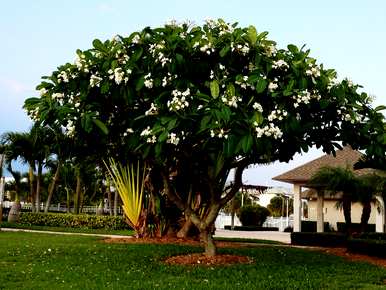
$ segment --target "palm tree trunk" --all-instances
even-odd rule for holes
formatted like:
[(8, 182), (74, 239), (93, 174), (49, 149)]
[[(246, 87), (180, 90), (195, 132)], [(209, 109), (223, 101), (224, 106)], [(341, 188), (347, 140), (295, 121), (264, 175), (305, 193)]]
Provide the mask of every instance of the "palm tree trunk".
[(343, 206), (343, 210), (346, 226), (346, 231), (349, 233), (351, 233), (351, 198), (347, 197), (348, 196), (343, 196), (343, 202), (342, 200)]
[(36, 212), (40, 212), (40, 196), (41, 186), (42, 168), (42, 164), (40, 161), (38, 164), (37, 180), (36, 185)]
[(112, 212), (112, 194), (109, 180), (107, 183), (107, 187), (108, 201), (108, 206), (109, 214), (111, 217), (113, 213)]
[(74, 212), (75, 214), (79, 214), (80, 195), (81, 187), (81, 178), (79, 174), (77, 174), (76, 181), (77, 179), (75, 195), (74, 200)]
[(33, 212), (37, 211), (35, 209), (35, 194), (34, 177), (34, 169), (32, 165), (30, 163), (29, 170), (29, 182), (30, 188), (31, 206), (31, 211)]
[(67, 186), (65, 187), (66, 193), (66, 212), (69, 213), (70, 213), (70, 208), (71, 204), (70, 199), (70, 191)]
[(47, 213), (50, 205), (51, 203), (52, 198), (57, 181), (58, 183), (60, 170), (61, 165), (61, 161), (58, 161), (57, 167), (53, 178), (51, 183), (49, 187), (49, 190), (47, 199), (45, 207), (44, 212)]
[(363, 203), (363, 208), (361, 218), (361, 231), (364, 232), (366, 231), (367, 227), (371, 212), (371, 202), (369, 201), (367, 201)]

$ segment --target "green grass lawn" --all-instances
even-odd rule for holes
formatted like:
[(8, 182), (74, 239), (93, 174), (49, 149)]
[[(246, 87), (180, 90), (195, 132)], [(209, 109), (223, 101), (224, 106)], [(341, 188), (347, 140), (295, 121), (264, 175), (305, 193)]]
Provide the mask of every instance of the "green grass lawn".
[(363, 263), (353, 263), (338, 257), (301, 249), (272, 246), (263, 246), (255, 245), (248, 248), (232, 249), (220, 249), (220, 253), (231, 253), (251, 256), (254, 260), (254, 264), (216, 267), (169, 266), (163, 265), (162, 260), (168, 256), (186, 253), (201, 252), (201, 248), (187, 246), (144, 244), (104, 244), (96, 237), (54, 235), (16, 232), (0, 232), (0, 289), (284, 289), (344, 289), (353, 288), (376, 289), (385, 288), (386, 269)]
[(62, 232), (81, 233), (98, 234), (125, 235), (130, 236), (134, 234), (134, 230), (119, 230), (99, 229), (79, 228), (61, 227), (43, 226), (31, 225), (27, 225), (14, 223), (2, 222), (1, 224), (0, 222), (1, 227), (6, 228), (24, 229), (35, 230), (45, 231)]

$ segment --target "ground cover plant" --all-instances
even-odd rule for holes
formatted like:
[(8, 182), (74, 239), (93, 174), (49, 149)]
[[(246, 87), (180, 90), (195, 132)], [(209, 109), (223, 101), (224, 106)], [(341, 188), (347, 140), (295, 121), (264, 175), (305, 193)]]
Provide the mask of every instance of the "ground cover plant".
[(245, 255), (253, 259), (253, 263), (249, 264), (217, 267), (165, 265), (162, 261), (170, 256), (203, 251), (198, 247), (180, 245), (158, 244), (107, 244), (94, 237), (89, 237), (0, 232), (1, 269), (0, 274), (1, 288), (8, 289), (87, 289), (249, 289), (277, 289), (281, 288), (300, 289), (341, 289), (356, 288), (375, 289), (385, 286), (386, 269), (364, 263), (350, 262), (341, 258), (314, 251), (276, 246), (256, 246), (244, 248), (220, 248), (219, 253)]

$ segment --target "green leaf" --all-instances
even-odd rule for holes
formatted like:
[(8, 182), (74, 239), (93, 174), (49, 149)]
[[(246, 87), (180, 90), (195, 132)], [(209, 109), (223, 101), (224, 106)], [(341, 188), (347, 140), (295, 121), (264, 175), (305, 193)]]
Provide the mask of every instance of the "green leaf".
[(93, 119), (94, 124), (99, 127), (100, 130), (106, 135), (107, 135), (109, 131), (107, 127), (103, 122), (98, 119)]
[(256, 91), (257, 93), (261, 93), (265, 90), (267, 85), (267, 81), (265, 79), (261, 78), (257, 81), (256, 86)]
[(213, 80), (210, 84), (210, 88), (211, 94), (213, 98), (217, 98), (219, 95), (219, 85), (217, 81), (218, 80)]
[(258, 125), (262, 124), (262, 123), (264, 120), (264, 118), (261, 112), (255, 112), (253, 118), (253, 122), (257, 122)]
[(95, 49), (99, 50), (100, 51), (104, 51), (105, 49), (104, 45), (103, 44), (99, 39), (95, 39), (92, 43)]
[(227, 89), (227, 95), (231, 97), (235, 96), (235, 88), (233, 84), (228, 84)]
[(143, 88), (144, 84), (144, 77), (141, 77), (141, 78), (137, 80), (136, 87), (136, 91), (139, 91)]
[(244, 135), (242, 139), (241, 138), (242, 149), (244, 153), (245, 153), (249, 152), (252, 147), (253, 143), (253, 139), (251, 135), (249, 134), (245, 136)]
[(181, 65), (184, 63), (184, 59), (183, 55), (182, 55), (178, 53), (176, 53), (175, 58), (176, 56), (177, 63)]
[(208, 126), (208, 124), (210, 121), (212, 117), (213, 116), (207, 115), (205, 116), (201, 119), (200, 126), (200, 131), (201, 131), (205, 130)]
[(377, 111), (382, 111), (386, 109), (386, 106), (382, 105), (378, 106), (375, 108), (375, 112), (376, 111), (379, 112)]
[(110, 87), (110, 85), (108, 81), (104, 81), (101, 86), (101, 93), (104, 94), (108, 92)]
[(143, 49), (142, 47), (138, 47), (135, 51), (131, 57), (132, 60), (136, 62), (137, 61), (139, 60), (143, 53)]
[(255, 27), (251, 25), (251, 26), (248, 27), (248, 33), (247, 31), (248, 38), (250, 42), (251, 45), (254, 46), (255, 46), (255, 45), (257, 41), (257, 31)]
[(225, 46), (221, 49), (219, 53), (220, 57), (222, 57), (222, 58), (227, 55), (230, 49), (230, 47), (231, 46), (227, 45)]
[(292, 45), (294, 44), (289, 44), (287, 47), (289, 51), (293, 53), (293, 54), (297, 54), (299, 51), (297, 47), (298, 46)]

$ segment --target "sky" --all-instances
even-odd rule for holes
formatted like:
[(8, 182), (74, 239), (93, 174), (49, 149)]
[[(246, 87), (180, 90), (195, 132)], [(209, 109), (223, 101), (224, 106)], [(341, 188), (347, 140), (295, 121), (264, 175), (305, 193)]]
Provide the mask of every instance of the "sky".
[[(154, 27), (163, 25), (168, 20), (175, 19), (179, 21), (191, 20), (198, 24), (209, 18), (215, 19), (221, 18), (228, 22), (237, 22), (242, 26), (254, 25), (259, 32), (269, 31), (268, 38), (276, 41), (279, 47), (283, 48), (290, 43), (311, 49), (311, 55), (326, 67), (336, 69), (340, 78), (346, 77), (363, 86), (363, 90), (375, 97), (375, 105), (386, 104), (386, 1), (380, 0), (346, 0), (334, 1), (330, 0), (318, 1), (303, 0), (249, 1), (203, 0), (187, 1), (152, 1), (115, 1), (69, 0), (65, 1), (43, 0), (26, 1), (16, 0), (1, 0), (0, 32), (0, 134), (9, 131), (25, 131), (32, 125), (21, 107), (26, 98), (39, 95), (34, 89), (44, 75), (48, 75), (61, 64), (74, 61), (76, 49), (89, 49), (93, 39), (98, 38), (102, 40), (109, 39), (118, 34), (124, 36), (148, 26)], [(273, 186), (278, 185), (286, 187), (291, 185), (272, 181), (271, 178), (292, 168), (322, 155), (321, 151), (312, 148), (308, 153), (294, 156), (294, 160), (287, 164), (275, 163), (269, 166), (253, 166), (243, 174), (243, 183)]]

